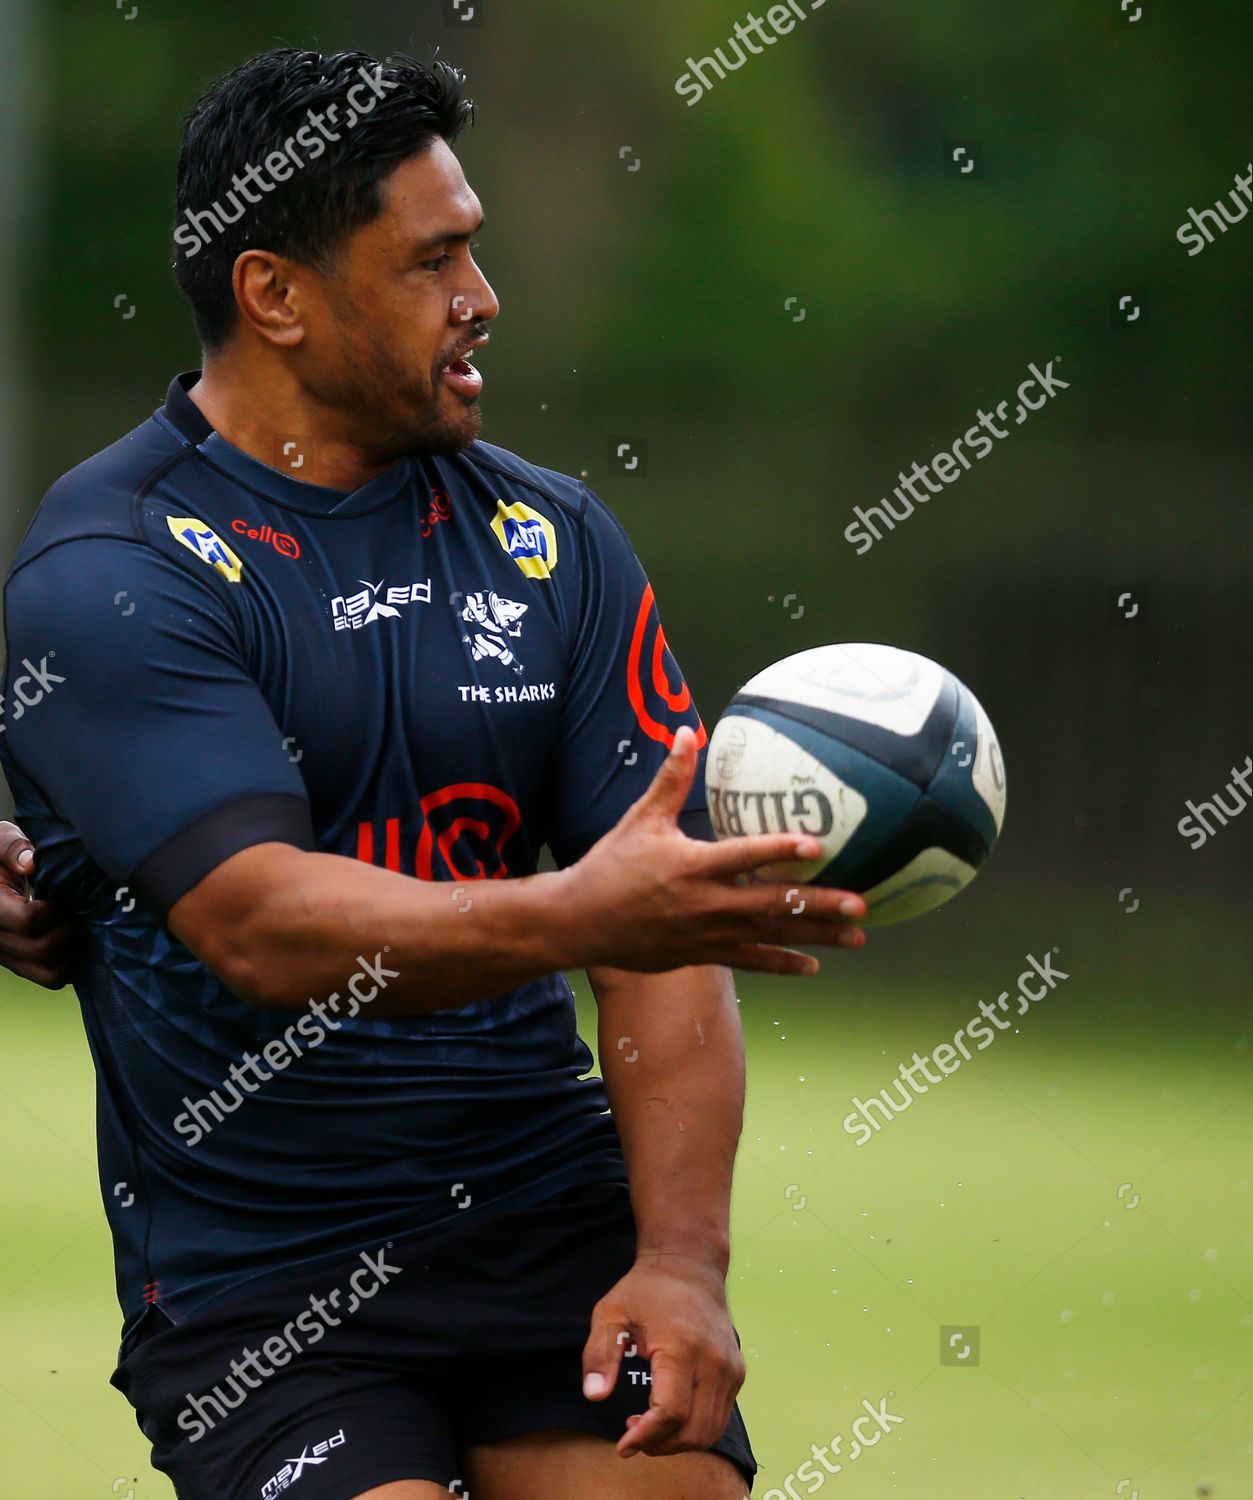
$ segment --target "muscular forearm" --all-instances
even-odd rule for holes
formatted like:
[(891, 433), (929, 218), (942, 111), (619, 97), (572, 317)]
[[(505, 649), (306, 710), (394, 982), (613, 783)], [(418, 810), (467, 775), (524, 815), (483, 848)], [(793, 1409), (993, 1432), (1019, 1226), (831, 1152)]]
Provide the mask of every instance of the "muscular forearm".
[(377, 990), (367, 1005), (369, 1015), (419, 1014), (469, 1004), (585, 961), (576, 925), (568, 918), (568, 878), (564, 872), (460, 885), (416, 880), (339, 856), (305, 852), (283, 845), (260, 845), (234, 856), (179, 901), (168, 916), (172, 931), (236, 993), (256, 1004), (295, 1009), (334, 994), (345, 997), (362, 958), (388, 970), (385, 986), (368, 982), (360, 988)]
[[(654, 1094), (623, 1112), (641, 1117), (626, 1124), (645, 1175), (690, 1180), (710, 1202), (726, 1194), (739, 1119), (741, 1064), (733, 994), (725, 963), (780, 974), (813, 973), (817, 961), (780, 943), (861, 944), (849, 923), (864, 915), (862, 898), (839, 890), (807, 887), (806, 916), (795, 914), (781, 882), (742, 883), (743, 875), (785, 860), (814, 858), (820, 847), (810, 835), (745, 835), (716, 844), (685, 837), (676, 821), (691, 792), (698, 761), (695, 735), (685, 726), (647, 792), (572, 865), (548, 874), (457, 883), (417, 880), (352, 859), (269, 842), (238, 852), (202, 879), (169, 910), (168, 923), (175, 935), (233, 991), (253, 1003), (295, 1009), (343, 991), (367, 962), (388, 968), (388, 984), (370, 995), (371, 1014), (418, 1014), (471, 1004), (568, 967), (597, 969), (612, 1013), (647, 1013)], [(682, 1139), (663, 1150), (648, 1119), (671, 1093), (717, 1147), (708, 1168), (687, 1157)], [(658, 999), (652, 1007), (618, 1003), (621, 993)], [(631, 987), (625, 972), (665, 976)], [(640, 1204), (648, 1226), (658, 1217), (650, 1198)], [(705, 1061), (692, 1073), (681, 1066), (688, 1053)], [(633, 1093), (640, 1080), (619, 1073)], [(675, 1030), (675, 1007), (688, 1023)]]
[(743, 1041), (730, 970), (704, 965), (657, 975), (643, 975), (596, 967), (588, 970), (598, 1005), (601, 1067), (627, 1164), (640, 1254), (671, 1252), (703, 1260), (725, 1277), (729, 1253), (729, 1206), (734, 1158), (741, 1128), (744, 1091)]

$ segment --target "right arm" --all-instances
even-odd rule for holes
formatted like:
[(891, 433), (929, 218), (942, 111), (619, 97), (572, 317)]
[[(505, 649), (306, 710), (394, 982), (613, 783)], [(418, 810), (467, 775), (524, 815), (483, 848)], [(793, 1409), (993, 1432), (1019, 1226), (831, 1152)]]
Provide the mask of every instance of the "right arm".
[(676, 824), (698, 764), (695, 735), (684, 728), (648, 791), (582, 859), (563, 871), (457, 886), (414, 879), (335, 855), (305, 852), (279, 842), (258, 845), (233, 855), (183, 896), (168, 914), (171, 930), (236, 993), (257, 1004), (290, 1009), (343, 990), (363, 956), (396, 973), (371, 1004), (372, 1015), (415, 1014), (470, 1004), (556, 970), (602, 965), (640, 972), (661, 972), (696, 964), (720, 964), (782, 974), (812, 974), (817, 960), (778, 944), (793, 942), (860, 946), (863, 937), (849, 925), (865, 912), (861, 897), (830, 889), (808, 892), (804, 917), (793, 916), (783, 884), (740, 884), (738, 875), (779, 860), (814, 856), (816, 843), (801, 835), (761, 835), (715, 844), (685, 837)]

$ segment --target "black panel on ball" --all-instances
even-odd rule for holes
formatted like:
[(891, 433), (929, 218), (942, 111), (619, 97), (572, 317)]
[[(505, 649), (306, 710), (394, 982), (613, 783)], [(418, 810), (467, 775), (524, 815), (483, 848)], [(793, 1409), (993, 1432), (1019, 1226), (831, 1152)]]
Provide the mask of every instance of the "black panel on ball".
[(988, 855), (988, 846), (968, 824), (947, 808), (924, 795), (902, 824), (872, 853), (859, 864), (854, 876), (844, 870), (839, 878), (833, 873), (840, 863), (839, 855), (815, 883), (839, 886), (855, 877), (857, 890), (871, 889), (897, 873), (926, 849), (938, 847), (977, 870)]
[(726, 712), (733, 712), (738, 705), (759, 707), (808, 726), (871, 757), (925, 791), (949, 750), (956, 723), (959, 699), (955, 679), (946, 673), (936, 702), (917, 735), (904, 736), (863, 720), (787, 699), (748, 693), (737, 694)]

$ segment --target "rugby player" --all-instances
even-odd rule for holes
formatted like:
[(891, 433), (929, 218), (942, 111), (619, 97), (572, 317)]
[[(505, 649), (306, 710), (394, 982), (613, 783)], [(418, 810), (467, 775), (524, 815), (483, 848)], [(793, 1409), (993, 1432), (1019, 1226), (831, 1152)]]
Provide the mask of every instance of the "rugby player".
[[(781, 884), (744, 878), (774, 861), (817, 854), (812, 828), (713, 842), (703, 805), (702, 723), (661, 630), (651, 589), (618, 521), (583, 484), (480, 441), (478, 351), (499, 306), (472, 253), (483, 213), (451, 147), (473, 111), (452, 66), (282, 49), (250, 60), (208, 89), (185, 121), (178, 180), (175, 270), (203, 347), (202, 370), (177, 376), (156, 414), (53, 486), (20, 548), (6, 587), (5, 766), (24, 832), (5, 830), (4, 956), (13, 969), (48, 984), (73, 974), (98, 1078), (100, 1173), (125, 1324), (114, 1378), (183, 1500), (427, 1500), (451, 1490), (486, 1500), (742, 1499), (757, 1468), (735, 1399), (745, 1372), (725, 1299), (729, 1196), (743, 1101), (742, 1042), (730, 967), (798, 976), (818, 967), (797, 945), (861, 946), (859, 896), (814, 888), (794, 914)], [(603, 1084), (576, 1029), (566, 970), (586, 969), (597, 1007)]]

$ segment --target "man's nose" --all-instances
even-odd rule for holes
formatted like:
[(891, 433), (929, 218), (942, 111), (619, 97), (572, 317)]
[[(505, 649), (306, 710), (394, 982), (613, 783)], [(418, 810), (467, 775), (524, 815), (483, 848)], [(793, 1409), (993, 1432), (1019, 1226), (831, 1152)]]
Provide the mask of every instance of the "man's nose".
[(450, 323), (457, 327), (477, 322), (486, 322), (495, 318), (500, 310), (500, 304), (492, 288), (485, 278), (480, 275), (476, 284), (468, 285), (457, 290), (450, 299)]

